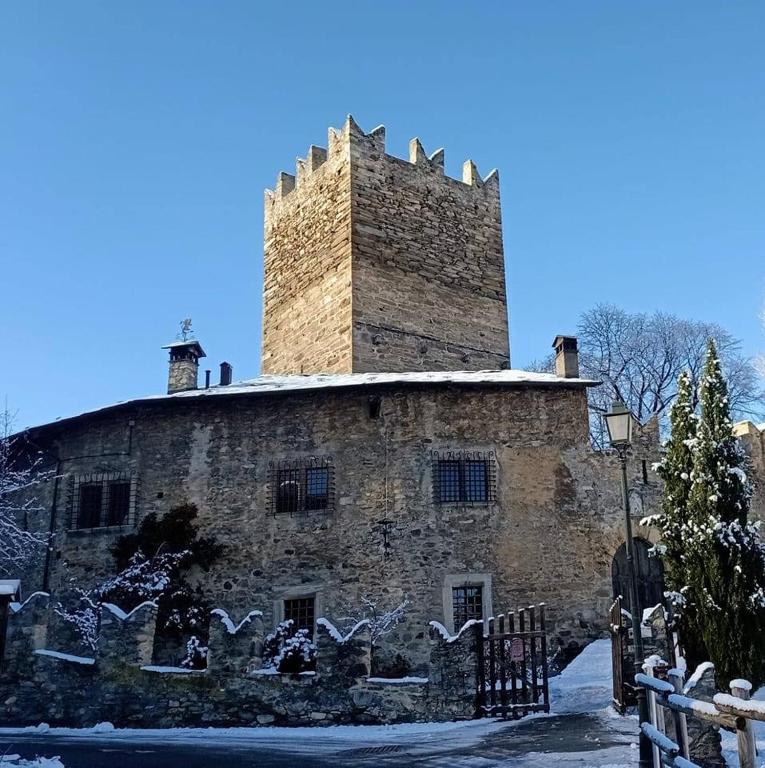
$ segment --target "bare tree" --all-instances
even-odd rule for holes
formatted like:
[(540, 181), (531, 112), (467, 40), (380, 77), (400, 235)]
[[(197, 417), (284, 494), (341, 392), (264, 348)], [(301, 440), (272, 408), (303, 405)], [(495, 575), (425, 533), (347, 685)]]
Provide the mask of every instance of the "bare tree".
[(52, 477), (54, 473), (44, 467), (44, 458), (41, 453), (28, 443), (24, 435), (13, 435), (13, 416), (6, 406), (0, 413), (0, 575), (15, 575), (46, 546), (49, 538), (48, 534), (29, 530), (27, 523), (29, 515), (41, 510), (36, 491), (38, 486)]
[[(641, 423), (658, 414), (662, 431), (666, 431), (669, 407), (677, 394), (677, 381), (681, 371), (688, 370), (695, 393), (702, 373), (707, 340), (712, 337), (716, 344), (728, 379), (731, 410), (736, 418), (753, 417), (762, 412), (765, 405), (755, 365), (741, 354), (739, 341), (717, 324), (683, 320), (670, 313), (630, 313), (609, 304), (601, 304), (582, 314), (578, 326), (581, 376), (603, 381), (603, 386), (590, 389), (588, 393), (591, 418), (591, 435), (594, 447), (601, 449), (606, 445), (602, 416), (615, 397), (622, 399)], [(537, 369), (548, 370), (552, 367), (552, 359), (533, 364)]]
[(381, 608), (377, 601), (366, 597), (361, 598), (362, 607), (351, 615), (338, 619), (347, 631), (362, 621), (367, 621), (369, 625), (372, 645), (377, 646), (381, 638), (391, 633), (404, 618), (410, 602), (408, 596), (404, 595), (400, 603), (392, 608)]

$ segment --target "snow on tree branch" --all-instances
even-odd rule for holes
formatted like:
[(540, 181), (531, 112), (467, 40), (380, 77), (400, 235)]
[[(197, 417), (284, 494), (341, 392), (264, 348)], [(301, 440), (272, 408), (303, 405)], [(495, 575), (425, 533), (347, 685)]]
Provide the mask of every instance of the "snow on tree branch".
[(349, 629), (362, 623), (366, 622), (369, 626), (372, 646), (376, 645), (381, 638), (389, 634), (403, 620), (410, 601), (405, 594), (400, 603), (392, 609), (382, 609), (377, 601), (365, 597), (361, 598), (361, 608), (357, 615), (349, 615), (338, 620), (344, 625), (344, 631), (347, 635)]
[(9, 575), (22, 569), (48, 543), (49, 537), (47, 533), (28, 530), (27, 522), (30, 515), (43, 510), (36, 493), (39, 485), (53, 478), (54, 472), (46, 468), (43, 454), (28, 442), (24, 435), (12, 435), (13, 419), (12, 415), (6, 407), (0, 414), (0, 575)]

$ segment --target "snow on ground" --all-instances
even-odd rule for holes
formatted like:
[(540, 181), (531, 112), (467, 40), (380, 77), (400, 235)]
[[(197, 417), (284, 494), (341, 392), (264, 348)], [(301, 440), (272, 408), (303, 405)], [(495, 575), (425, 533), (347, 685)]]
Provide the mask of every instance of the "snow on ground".
[(43, 757), (30, 760), (21, 759), (19, 755), (10, 754), (0, 755), (0, 767), (3, 768), (35, 768), (64, 768), (58, 757), (47, 758)]
[[(739, 764), (737, 748), (737, 738), (735, 733), (721, 729), (723, 756), (729, 768), (739, 768)], [(759, 721), (751, 721), (754, 727), (758, 753), (758, 760), (757, 765), (765, 766), (765, 722)], [(751, 698), (757, 701), (765, 702), (765, 685), (754, 693)]]
[[(347, 750), (397, 744), (399, 757), (387, 756), (384, 765), (409, 766), (414, 758), (422, 766), (451, 766), (455, 768), (492, 768), (511, 765), (515, 768), (574, 768), (633, 768), (637, 763), (637, 725), (634, 717), (618, 717), (611, 708), (611, 675), (610, 640), (591, 643), (559, 676), (550, 679), (551, 713), (534, 715), (510, 722), (488, 719), (443, 723), (420, 723), (383, 726), (334, 726), (319, 728), (281, 728), (277, 727), (233, 728), (113, 729), (107, 722), (90, 729), (49, 728), (45, 724), (24, 729), (0, 728), (0, 741), (22, 736), (51, 738), (49, 754), (55, 751), (55, 743), (74, 742), (103, 749), (106, 744), (136, 749), (136, 745), (198, 745), (199, 750), (217, 747), (232, 750), (255, 749), (295, 756), (298, 765), (300, 755), (325, 756), (330, 759), (347, 754)], [(38, 768), (61, 768), (60, 764), (41, 764)]]
[(595, 641), (589, 645), (557, 676), (549, 679), (551, 710), (555, 714), (594, 712), (608, 708), (612, 701), (612, 677), (611, 644), (610, 638)]
[(429, 736), (449, 739), (450, 743), (468, 743), (476, 740), (500, 726), (499, 721), (486, 719), (441, 723), (418, 723), (376, 726), (366, 725), (344, 725), (321, 727), (257, 727), (145, 729), (107, 728), (103, 723), (93, 728), (75, 728), (49, 727), (45, 724), (21, 729), (0, 728), (0, 739), (8, 739), (18, 734), (45, 733), (51, 736), (92, 741), (95, 734), (110, 741), (135, 740), (144, 743), (167, 743), (174, 742), (191, 743), (202, 741), (208, 746), (212, 744), (248, 744), (265, 743), (273, 747), (299, 751), (300, 742), (305, 739), (315, 749), (317, 742), (362, 742), (366, 744), (382, 744), (410, 737), (417, 738)]

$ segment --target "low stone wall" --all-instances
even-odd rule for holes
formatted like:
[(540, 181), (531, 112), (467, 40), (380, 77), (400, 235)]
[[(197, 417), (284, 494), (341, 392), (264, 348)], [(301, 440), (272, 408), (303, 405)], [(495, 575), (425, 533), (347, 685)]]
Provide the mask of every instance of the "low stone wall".
[(327, 620), (318, 621), (316, 671), (287, 676), (262, 667), (263, 629), (260, 613), (254, 610), (238, 623), (222, 610), (212, 612), (208, 669), (199, 671), (153, 666), (150, 657), (156, 618), (156, 606), (147, 602), (127, 614), (115, 606), (104, 606), (97, 650), (91, 658), (45, 648), (46, 596), (17, 609), (9, 618), (9, 650), (0, 672), (0, 720), (3, 724), (26, 725), (45, 721), (52, 725), (89, 726), (104, 720), (122, 727), (317, 725), (344, 723), (386, 723), (469, 718), (474, 714), (476, 667), (475, 633), (469, 630), (455, 637), (432, 628), (429, 640), (431, 661), (428, 678), (379, 679), (370, 677), (372, 645), (368, 625), (363, 621), (344, 637)]

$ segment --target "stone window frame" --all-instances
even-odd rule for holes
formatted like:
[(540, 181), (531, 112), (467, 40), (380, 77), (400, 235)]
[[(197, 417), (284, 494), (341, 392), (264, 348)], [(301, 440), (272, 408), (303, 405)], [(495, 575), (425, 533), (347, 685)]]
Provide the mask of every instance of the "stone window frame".
[[(67, 506), (67, 531), (70, 533), (104, 531), (123, 531), (134, 527), (136, 523), (138, 502), (138, 479), (136, 473), (129, 471), (102, 471), (98, 472), (73, 474), (70, 479)], [(95, 526), (80, 526), (79, 521), (82, 486), (100, 485), (102, 489), (101, 494), (101, 508), (99, 516), (99, 524)], [(116, 484), (129, 484), (129, 495), (127, 512), (123, 521), (117, 524), (108, 524), (110, 494), (109, 487)]]
[[(466, 507), (495, 505), (497, 501), (497, 459), (496, 452), (492, 449), (446, 449), (431, 451), (431, 476), (432, 496), (434, 505), (442, 507), (447, 506)], [(482, 461), (486, 464), (486, 499), (469, 500), (462, 497), (464, 477), (464, 467), (466, 463)], [(461, 498), (457, 499), (444, 499), (440, 483), (440, 462), (452, 462), (459, 463)]]
[(312, 629), (312, 635), (315, 640), (316, 634), (316, 621), (323, 616), (323, 602), (322, 585), (317, 583), (309, 583), (297, 586), (277, 588), (274, 593), (273, 606), (273, 622), (275, 627), (285, 620), (284, 604), (284, 600), (314, 598), (314, 625)]
[(454, 635), (461, 627), (454, 627), (453, 594), (452, 588), (466, 586), (480, 586), (482, 590), (482, 610), (484, 621), (492, 616), (492, 574), (484, 572), (466, 572), (468, 573), (451, 574), (445, 575), (442, 589), (442, 599), (444, 626)]

